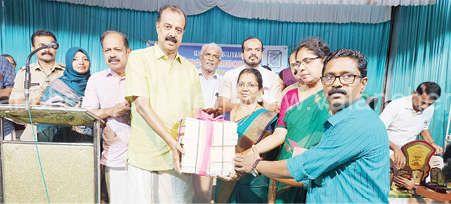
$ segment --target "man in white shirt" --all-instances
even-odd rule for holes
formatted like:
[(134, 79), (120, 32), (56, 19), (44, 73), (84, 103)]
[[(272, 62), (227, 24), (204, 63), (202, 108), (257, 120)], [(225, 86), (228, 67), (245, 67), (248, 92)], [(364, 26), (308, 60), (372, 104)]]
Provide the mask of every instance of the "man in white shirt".
[(210, 43), (208, 44), (204, 44), (201, 49), (199, 57), (201, 65), (199, 72), (199, 74), (204, 102), (204, 108), (215, 108), (218, 95), (221, 78), (216, 72), (216, 68), (217, 69), (221, 61), (222, 51), (221, 47), (214, 43)]
[(264, 68), (260, 65), (262, 59), (263, 47), (261, 40), (256, 37), (249, 37), (242, 42), (242, 57), (245, 65), (239, 67), (226, 72), (223, 78), (219, 93), (219, 106), (226, 112), (231, 110), (233, 106), (239, 103), (237, 91), (237, 80), (240, 72), (246, 68), (255, 68), (260, 72), (263, 78), (263, 90), (264, 92), (261, 101), (266, 109), (273, 111), (278, 111), (281, 98), (281, 93), (283, 84), (278, 75), (271, 71)]
[[(380, 117), (387, 129), (390, 143), (390, 148), (393, 152), (392, 159), (396, 167), (400, 168), (404, 166), (406, 162), (406, 159), (401, 150), (401, 147), (407, 143), (415, 140), (418, 135), (421, 135), (425, 141), (432, 145), (436, 150), (436, 154), (441, 154), (443, 151), (442, 147), (438, 146), (434, 141), (429, 130), (429, 125), (433, 117), (434, 107), (433, 103), (440, 97), (441, 91), (439, 85), (433, 82), (423, 82), (418, 86), (416, 90), (412, 95), (394, 100), (387, 105), (381, 114)], [(439, 160), (442, 158), (436, 158), (430, 160)]]

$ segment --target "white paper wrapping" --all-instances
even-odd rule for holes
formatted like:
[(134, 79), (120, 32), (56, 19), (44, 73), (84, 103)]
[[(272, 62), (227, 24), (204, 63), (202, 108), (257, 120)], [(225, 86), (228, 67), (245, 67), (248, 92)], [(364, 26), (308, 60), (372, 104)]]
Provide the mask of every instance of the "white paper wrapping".
[[(234, 171), (234, 164), (233, 160), (235, 156), (235, 148), (238, 139), (236, 123), (228, 121), (213, 121), (201, 120), (193, 118), (186, 118), (184, 122), (184, 135), (180, 138), (185, 152), (181, 159), (181, 172), (202, 175), (204, 173), (209, 176), (225, 176)], [(211, 146), (207, 146), (208, 140), (208, 127), (210, 123), (212, 129)]]

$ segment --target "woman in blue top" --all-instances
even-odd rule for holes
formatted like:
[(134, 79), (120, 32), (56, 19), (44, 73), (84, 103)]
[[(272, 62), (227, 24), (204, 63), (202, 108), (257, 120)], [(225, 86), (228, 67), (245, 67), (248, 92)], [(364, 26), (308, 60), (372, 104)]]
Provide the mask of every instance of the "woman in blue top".
[[(68, 50), (65, 57), (66, 63), (66, 67), (63, 76), (51, 82), (44, 92), (40, 100), (42, 105), (69, 107), (80, 107), (86, 86), (88, 80), (90, 76), (90, 60), (87, 52), (81, 48), (77, 47), (73, 47)], [(49, 142), (55, 141), (56, 142), (74, 142), (84, 140), (83, 134), (73, 131), (71, 126), (49, 125), (42, 124), (38, 126), (38, 141)]]

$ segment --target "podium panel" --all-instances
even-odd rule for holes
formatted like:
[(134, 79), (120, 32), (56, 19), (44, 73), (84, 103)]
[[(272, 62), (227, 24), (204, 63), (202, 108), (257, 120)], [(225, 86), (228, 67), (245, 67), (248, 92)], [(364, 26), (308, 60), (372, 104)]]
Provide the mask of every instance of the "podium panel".
[(94, 203), (97, 201), (96, 196), (96, 179), (97, 171), (95, 159), (95, 152), (93, 144), (85, 143), (40, 143), (36, 144), (32, 142), (27, 143), (23, 142), (14, 142), (2, 141), (1, 148), (1, 153), (3, 192), (3, 202), (8, 203), (46, 203), (47, 201), (35, 147), (38, 147), (44, 174), (48, 189), (50, 203)]

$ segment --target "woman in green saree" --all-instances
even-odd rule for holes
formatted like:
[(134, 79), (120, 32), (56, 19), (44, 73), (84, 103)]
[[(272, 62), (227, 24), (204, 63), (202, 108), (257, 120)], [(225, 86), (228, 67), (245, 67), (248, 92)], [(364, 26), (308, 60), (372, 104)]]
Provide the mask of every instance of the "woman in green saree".
[[(230, 120), (237, 122), (237, 130), (239, 137), (238, 144), (236, 150), (237, 153), (243, 152), (266, 136), (271, 135), (277, 118), (277, 113), (266, 110), (257, 102), (257, 98), (262, 95), (263, 84), (261, 75), (257, 69), (245, 69), (239, 73), (238, 82), (238, 93), (240, 100), (240, 104), (229, 112), (224, 114), (224, 118)], [(268, 177), (262, 176), (254, 176), (250, 174), (245, 174), (240, 176), (238, 180), (234, 181), (218, 181), (215, 191), (215, 202), (246, 203), (250, 202), (255, 203), (266, 203), (269, 181)]]
[[(323, 59), (329, 54), (329, 49), (325, 43), (318, 39), (313, 38), (302, 42), (296, 50), (295, 56), (296, 60), (290, 64), (294, 69), (295, 76), (299, 81), (298, 86), (286, 91), (286, 94), (282, 98), (277, 126), (273, 134), (255, 145), (254, 150), (246, 153), (246, 158), (257, 158), (255, 154), (261, 154), (272, 150), (281, 145), (283, 145), (276, 160), (282, 160), (290, 158), (295, 155), (300, 154), (304, 151), (316, 145), (320, 142), (323, 132), (323, 125), (329, 116), (327, 105), (320, 81), (321, 74), (323, 66)], [(269, 202), (286, 203), (301, 203), (305, 202), (306, 191), (304, 190), (303, 185), (292, 180), (281, 180), (277, 181), (271, 181), (270, 190), (268, 198)]]

